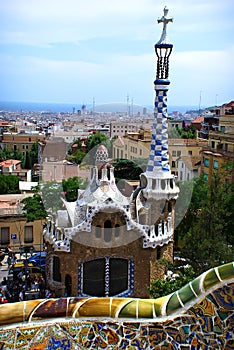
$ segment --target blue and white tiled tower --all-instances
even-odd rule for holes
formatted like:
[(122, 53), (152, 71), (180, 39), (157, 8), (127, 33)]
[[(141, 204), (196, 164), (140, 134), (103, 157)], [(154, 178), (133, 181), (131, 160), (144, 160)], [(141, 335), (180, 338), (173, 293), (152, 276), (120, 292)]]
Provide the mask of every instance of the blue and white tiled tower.
[(170, 82), (168, 78), (169, 76), (169, 59), (173, 46), (169, 41), (167, 37), (167, 27), (168, 23), (173, 22), (172, 18), (167, 18), (168, 10), (165, 6), (162, 18), (158, 19), (158, 23), (163, 23), (163, 28), (160, 40), (155, 45), (155, 50), (157, 58), (156, 80), (154, 82), (156, 95), (155, 98), (155, 106), (154, 111), (155, 121), (153, 125), (151, 145), (148, 163), (146, 172), (141, 175), (141, 187), (143, 187), (143, 194), (145, 198), (150, 199), (163, 200), (172, 198), (176, 199), (178, 195), (179, 190), (174, 181), (174, 177), (171, 173), (170, 168), (168, 146), (168, 133), (167, 110), (167, 94)]

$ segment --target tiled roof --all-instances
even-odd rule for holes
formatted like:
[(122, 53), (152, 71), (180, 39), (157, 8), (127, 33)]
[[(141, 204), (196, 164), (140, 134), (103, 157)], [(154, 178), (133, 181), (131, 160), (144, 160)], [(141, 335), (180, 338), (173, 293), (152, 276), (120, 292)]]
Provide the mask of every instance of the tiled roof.
[(3, 167), (8, 168), (10, 166), (14, 164), (15, 165), (20, 164), (21, 162), (20, 160), (8, 159), (10, 160), (5, 160), (1, 162), (0, 161), (0, 166)]

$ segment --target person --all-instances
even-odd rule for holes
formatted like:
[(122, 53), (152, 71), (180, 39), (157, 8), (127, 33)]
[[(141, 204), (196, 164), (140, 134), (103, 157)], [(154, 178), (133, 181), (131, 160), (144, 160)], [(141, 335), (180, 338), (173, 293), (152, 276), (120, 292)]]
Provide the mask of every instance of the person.
[(8, 254), (7, 262), (8, 266), (8, 268), (10, 268), (12, 261), (11, 260), (11, 256)]
[(19, 301), (24, 301), (25, 299), (25, 292), (24, 287), (22, 287), (19, 293)]

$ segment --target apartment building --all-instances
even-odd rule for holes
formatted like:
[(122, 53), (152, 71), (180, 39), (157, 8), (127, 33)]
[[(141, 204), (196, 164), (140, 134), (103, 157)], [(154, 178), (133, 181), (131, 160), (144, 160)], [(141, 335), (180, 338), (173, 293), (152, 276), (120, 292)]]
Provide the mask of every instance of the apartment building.
[[(133, 160), (139, 158), (147, 158), (149, 152), (151, 141), (151, 130), (139, 130), (138, 132), (132, 133), (126, 133), (124, 137), (118, 137), (113, 143), (113, 158), (120, 158)], [(207, 146), (207, 140), (189, 139), (185, 139), (177, 138), (175, 139), (168, 139), (169, 155), (170, 165), (172, 174), (178, 177), (178, 159), (182, 157), (200, 157), (200, 152), (204, 146)], [(193, 160), (190, 161), (193, 162)]]
[[(206, 180), (210, 182), (212, 175), (213, 171), (222, 169), (222, 167), (227, 167), (227, 171), (230, 164), (230, 162), (234, 163), (234, 101), (229, 102), (229, 103), (222, 105), (220, 109), (219, 126), (217, 131), (210, 131), (209, 136), (208, 145), (202, 149), (201, 155), (202, 157), (202, 172)], [(229, 178), (226, 179), (234, 182), (234, 174), (230, 174)]]
[(12, 151), (14, 152), (18, 152), (22, 153), (23, 156), (26, 156), (26, 154), (31, 148), (33, 144), (37, 141), (41, 141), (45, 140), (46, 136), (38, 133), (3, 133), (0, 137), (0, 146), (2, 149), (6, 147)]
[(28, 251), (32, 250), (39, 251), (42, 249), (43, 245), (42, 232), (43, 234), (43, 220), (36, 220), (32, 222), (27, 222), (22, 210), (22, 205), (21, 201), (28, 196), (32, 196), (32, 194), (14, 194), (10, 195), (0, 195), (0, 249), (4, 249), (11, 245), (13, 251), (18, 252), (27, 250)]

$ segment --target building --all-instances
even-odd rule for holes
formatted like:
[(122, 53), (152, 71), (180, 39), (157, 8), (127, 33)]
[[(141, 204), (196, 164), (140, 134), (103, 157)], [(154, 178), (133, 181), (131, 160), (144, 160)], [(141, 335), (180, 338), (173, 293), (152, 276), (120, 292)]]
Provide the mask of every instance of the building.
[(209, 133), (212, 131), (217, 131), (219, 126), (220, 109), (218, 108), (216, 108), (212, 110), (207, 110), (203, 115), (203, 120), (201, 123), (201, 127), (198, 133), (199, 137), (202, 139), (208, 139), (209, 137)]
[[(219, 126), (218, 130), (209, 132), (208, 146), (202, 149), (201, 155), (202, 157), (202, 172), (205, 178), (210, 183), (213, 171), (225, 169), (228, 170), (230, 163), (234, 163), (234, 101), (232, 101), (226, 104), (225, 104), (220, 107)], [(234, 174), (230, 174), (227, 179), (227, 181), (234, 181)]]
[(26, 154), (31, 148), (33, 144), (37, 141), (41, 141), (45, 140), (45, 136), (41, 134), (37, 133), (3, 133), (1, 136), (0, 142), (0, 146), (2, 149), (6, 147), (12, 151), (14, 152), (18, 152), (22, 153), (23, 156), (26, 156)]
[(26, 251), (30, 252), (30, 248), (34, 247), (32, 251), (39, 251), (43, 249), (43, 239), (42, 235), (43, 231), (43, 220), (36, 220), (32, 222), (27, 222), (24, 214), (22, 210), (22, 205), (21, 201), (28, 196), (32, 196), (32, 194), (13, 194), (11, 195), (0, 195), (0, 249), (6, 249), (9, 245), (16, 252), (22, 252)]
[[(153, 127), (149, 137), (150, 149), (147, 156), (148, 162), (146, 171), (140, 175), (140, 184), (129, 197), (124, 196), (115, 185), (114, 170), (109, 161), (108, 153), (105, 147), (101, 145), (97, 149), (95, 157), (95, 165), (90, 168), (90, 183), (85, 191), (78, 190), (78, 199), (74, 202), (64, 202), (65, 209), (58, 212), (51, 216), (44, 231), (44, 239), (47, 250), (47, 283), (58, 295), (87, 296), (129, 296), (148, 297), (148, 287), (151, 281), (158, 277), (162, 277), (164, 273), (164, 265), (155, 265), (156, 260), (163, 258), (173, 262), (174, 207), (179, 191), (175, 183), (175, 178), (170, 169), (168, 148), (167, 119), (167, 93), (169, 86), (169, 58), (173, 45), (169, 43), (166, 34), (167, 24), (173, 20), (167, 18), (167, 10), (165, 9), (163, 18), (159, 22), (163, 22), (163, 29), (161, 37), (155, 48), (157, 59), (157, 68), (155, 86), (156, 91)], [(134, 141), (138, 140), (138, 135), (131, 134), (132, 152), (134, 147)]]
[(7, 175), (12, 175), (16, 176), (23, 181), (31, 182), (32, 171), (29, 169), (22, 169), (21, 166), (21, 160), (9, 159), (1, 162), (0, 163), (0, 174)]
[(199, 157), (189, 156), (182, 156), (177, 160), (178, 166), (178, 180), (183, 182), (193, 180), (191, 179), (196, 178), (200, 176), (201, 170), (201, 160), (199, 155)]
[[(119, 158), (132, 160), (140, 158), (144, 158), (147, 159), (150, 147), (151, 137), (151, 132), (148, 130), (141, 130), (135, 133), (128, 133), (123, 137), (118, 137), (113, 143), (113, 158)], [(172, 139), (168, 138), (168, 144), (169, 158), (171, 171), (173, 175), (178, 176), (178, 161), (179, 157), (199, 157), (201, 151), (203, 147), (207, 146), (207, 140), (195, 139), (184, 139), (180, 138)]]

